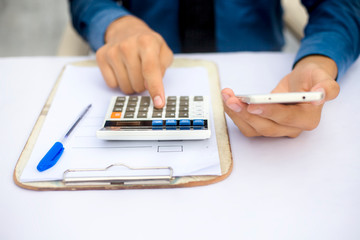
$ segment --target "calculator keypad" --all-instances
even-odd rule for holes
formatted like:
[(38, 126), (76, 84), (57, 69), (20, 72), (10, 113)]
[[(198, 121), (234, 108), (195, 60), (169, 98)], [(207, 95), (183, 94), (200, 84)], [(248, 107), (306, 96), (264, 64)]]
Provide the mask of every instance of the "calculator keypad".
[(153, 140), (154, 139), (202, 139), (210, 137), (209, 120), (209, 100), (207, 96), (170, 96), (166, 97), (165, 107), (161, 109), (155, 108), (149, 96), (120, 96), (118, 97), (113, 97), (106, 115), (103, 128), (99, 130), (101, 133), (100, 138), (106, 139), (123, 140), (127, 139), (132, 140), (131, 133), (135, 136), (134, 140), (141, 140), (141, 134), (143, 134), (145, 139)]

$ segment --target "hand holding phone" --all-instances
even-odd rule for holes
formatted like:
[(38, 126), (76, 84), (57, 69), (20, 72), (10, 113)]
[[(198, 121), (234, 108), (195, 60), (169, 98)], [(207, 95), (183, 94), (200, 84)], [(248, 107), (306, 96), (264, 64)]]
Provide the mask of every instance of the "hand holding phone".
[(288, 92), (286, 93), (277, 93), (265, 94), (243, 95), (238, 95), (236, 96), (242, 100), (240, 101), (242, 101), (248, 104), (259, 104), (280, 103), (286, 104), (291, 103), (299, 103), (306, 102), (319, 101), (323, 99), (324, 97), (324, 93), (322, 92)]

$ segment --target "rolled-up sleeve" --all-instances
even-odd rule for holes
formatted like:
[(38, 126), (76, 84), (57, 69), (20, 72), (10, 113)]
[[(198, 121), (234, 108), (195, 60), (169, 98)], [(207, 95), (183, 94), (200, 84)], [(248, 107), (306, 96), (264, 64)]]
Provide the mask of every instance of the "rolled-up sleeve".
[(300, 48), (295, 59), (295, 63), (301, 59), (309, 55), (323, 55), (332, 59), (336, 62), (338, 69), (338, 80), (342, 77), (346, 71), (357, 58), (360, 52), (360, 0), (325, 0), (321, 1), (317, 0), (301, 0), (307, 9), (309, 14), (309, 21), (305, 29), (305, 36), (302, 41)]
[(89, 44), (91, 48), (95, 51), (104, 45), (104, 37), (107, 27), (115, 20), (123, 16), (130, 14), (125, 8), (116, 2), (111, 0), (103, 0), (99, 1), (95, 0), (69, 0), (70, 5), (70, 9), (72, 20), (73, 26), (77, 31)]

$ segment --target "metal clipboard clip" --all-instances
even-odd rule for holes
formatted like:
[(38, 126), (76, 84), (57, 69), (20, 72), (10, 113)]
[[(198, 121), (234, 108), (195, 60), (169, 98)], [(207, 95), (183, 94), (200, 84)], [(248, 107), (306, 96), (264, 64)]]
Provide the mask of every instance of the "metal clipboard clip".
[(66, 185), (112, 185), (116, 184), (131, 185), (149, 185), (170, 184), (173, 179), (173, 169), (170, 167), (157, 167), (135, 168), (130, 167), (124, 164), (112, 164), (105, 168), (71, 169), (66, 170), (63, 175), (63, 183)]

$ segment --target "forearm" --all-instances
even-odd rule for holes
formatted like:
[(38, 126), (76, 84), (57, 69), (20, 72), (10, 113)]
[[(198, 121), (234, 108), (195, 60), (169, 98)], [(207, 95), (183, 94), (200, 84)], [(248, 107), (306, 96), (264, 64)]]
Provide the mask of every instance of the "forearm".
[(338, 69), (337, 77), (341, 78), (346, 71), (359, 55), (360, 51), (360, 20), (359, 16), (360, 10), (360, 2), (357, 0), (334, 0), (312, 1), (302, 0), (309, 13), (309, 21), (305, 29), (305, 36), (302, 42), (298, 53), (295, 60), (295, 63), (307, 56), (312, 55), (321, 55), (326, 56), (334, 60)]

